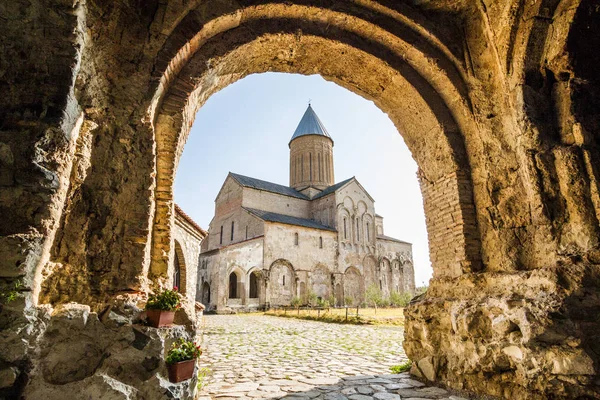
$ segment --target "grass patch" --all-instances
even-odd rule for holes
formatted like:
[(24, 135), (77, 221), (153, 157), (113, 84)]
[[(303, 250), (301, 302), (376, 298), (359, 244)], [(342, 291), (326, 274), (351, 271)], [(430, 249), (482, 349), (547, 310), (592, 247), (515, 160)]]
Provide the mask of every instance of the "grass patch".
[(360, 308), (357, 316), (356, 308), (352, 308), (348, 310), (348, 316), (346, 319), (346, 310), (343, 308), (330, 308), (320, 310), (310, 309), (306, 310), (288, 309), (287, 311), (281, 310), (270, 310), (264, 313), (266, 315), (307, 320), (311, 320), (332, 323), (363, 325), (383, 325), (404, 326), (404, 321), (403, 308), (380, 308), (377, 310), (370, 308)]
[(408, 372), (411, 369), (412, 363), (410, 360), (402, 364), (390, 367), (391, 372), (395, 374), (399, 374), (404, 372)]

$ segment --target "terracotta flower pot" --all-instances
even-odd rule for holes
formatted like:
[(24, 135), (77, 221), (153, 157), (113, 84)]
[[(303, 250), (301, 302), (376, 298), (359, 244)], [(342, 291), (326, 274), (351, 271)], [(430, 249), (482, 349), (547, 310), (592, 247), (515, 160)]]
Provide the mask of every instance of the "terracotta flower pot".
[(169, 326), (173, 324), (175, 313), (175, 311), (168, 311), (153, 309), (146, 310), (148, 324), (151, 326), (157, 328), (165, 326)]
[(172, 364), (167, 364), (168, 373), (170, 382), (176, 383), (192, 378), (194, 371), (196, 359), (189, 360), (183, 361)]

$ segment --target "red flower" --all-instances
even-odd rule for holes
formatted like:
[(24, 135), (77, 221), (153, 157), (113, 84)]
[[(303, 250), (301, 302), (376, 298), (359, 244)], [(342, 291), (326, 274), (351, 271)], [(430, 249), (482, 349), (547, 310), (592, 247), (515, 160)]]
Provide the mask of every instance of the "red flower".
[(178, 287), (176, 286), (174, 286), (173, 289), (173, 291), (178, 291)]

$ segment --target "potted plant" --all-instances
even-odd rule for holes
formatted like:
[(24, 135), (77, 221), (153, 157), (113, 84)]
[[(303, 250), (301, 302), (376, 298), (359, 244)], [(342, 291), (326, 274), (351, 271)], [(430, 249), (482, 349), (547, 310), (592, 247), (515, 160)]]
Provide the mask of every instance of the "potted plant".
[(194, 342), (190, 342), (181, 338), (173, 344), (167, 355), (166, 360), (169, 378), (169, 382), (176, 383), (189, 379), (193, 376), (196, 360), (202, 353), (201, 347)]
[(181, 306), (180, 294), (177, 291), (176, 287), (172, 290), (165, 290), (156, 294), (150, 295), (145, 307), (146, 312), (149, 325), (157, 328), (171, 325), (173, 322), (175, 313)]

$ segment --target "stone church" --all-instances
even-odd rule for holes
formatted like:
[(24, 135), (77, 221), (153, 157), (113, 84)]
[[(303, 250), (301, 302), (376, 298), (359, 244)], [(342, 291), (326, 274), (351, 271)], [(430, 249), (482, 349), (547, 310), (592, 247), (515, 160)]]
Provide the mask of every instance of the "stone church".
[(412, 244), (384, 235), (383, 216), (376, 214), (373, 199), (355, 177), (335, 183), (334, 178), (333, 140), (314, 111), (310, 104), (290, 140), (290, 185), (286, 186), (233, 173), (229, 173), (215, 200), (215, 214), (210, 224), (208, 237), (202, 242), (198, 273), (198, 297), (208, 308), (219, 311), (255, 309), (266, 306), (289, 305), (295, 296), (305, 303), (309, 297), (327, 300), (337, 305), (362, 303), (368, 286), (376, 285), (386, 297), (393, 292), (411, 292), (415, 289)]

